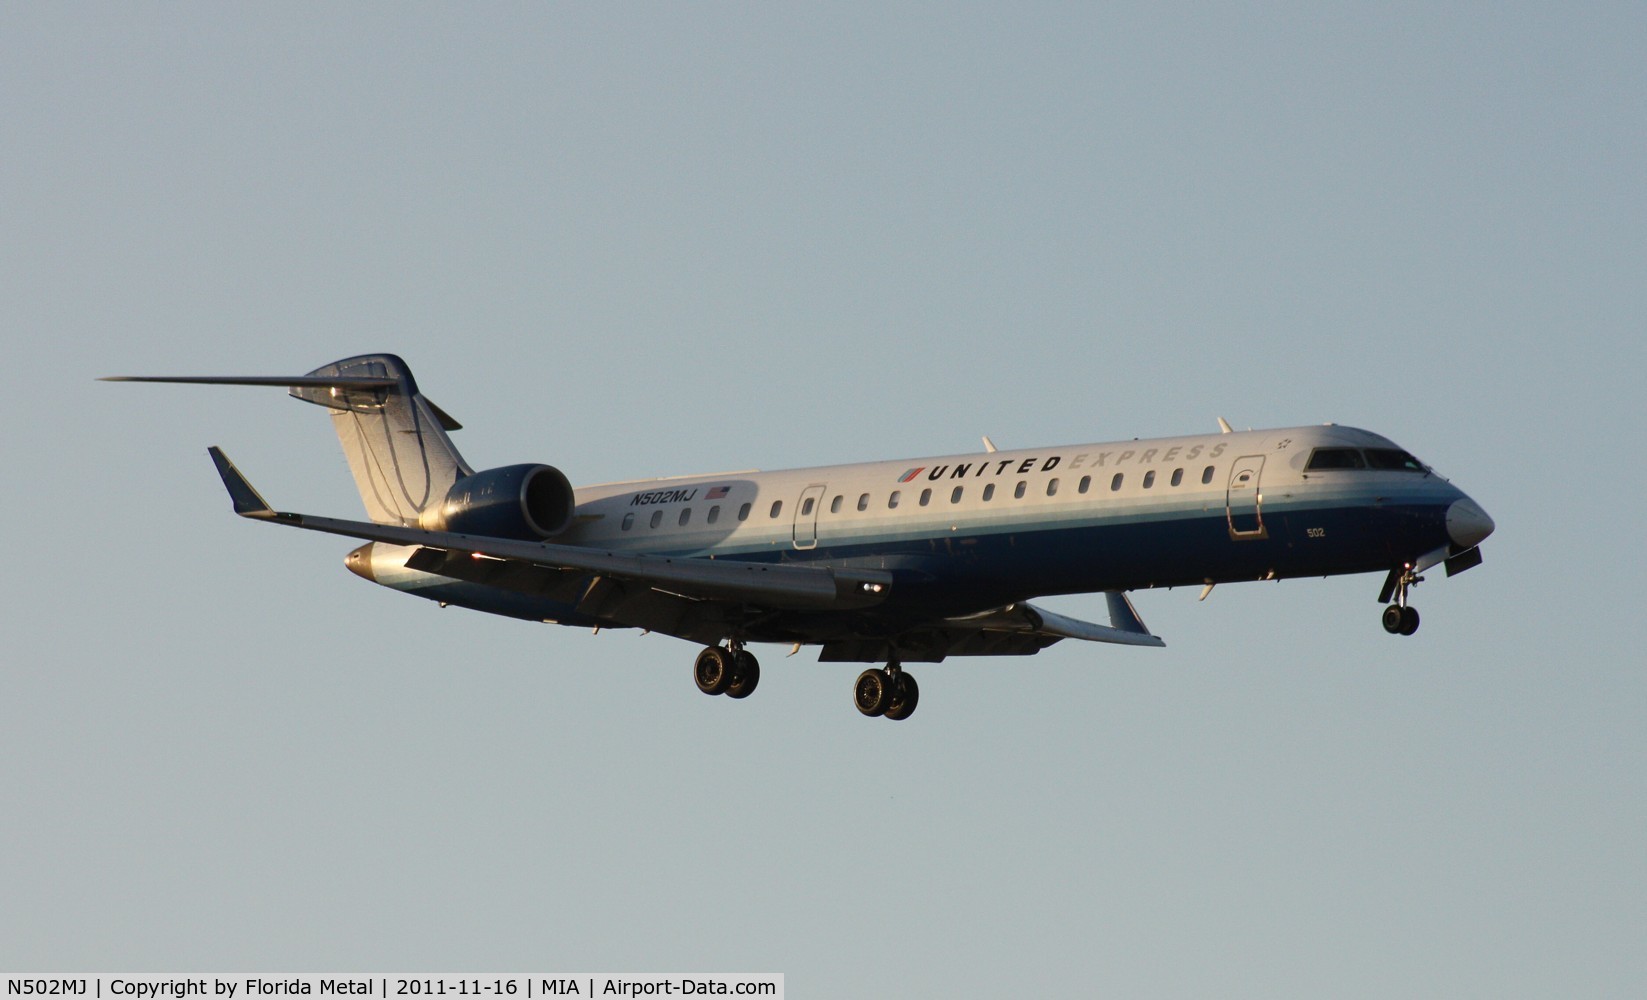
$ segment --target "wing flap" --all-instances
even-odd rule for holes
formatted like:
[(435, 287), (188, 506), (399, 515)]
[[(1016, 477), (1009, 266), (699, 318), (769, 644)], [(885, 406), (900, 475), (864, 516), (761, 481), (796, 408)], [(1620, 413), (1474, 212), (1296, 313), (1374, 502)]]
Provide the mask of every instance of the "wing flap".
[(469, 582), (543, 596), (565, 603), (576, 604), (587, 587), (587, 575), (577, 570), (550, 568), (520, 561), (491, 558), (477, 558), (471, 553), (421, 546), (406, 559), (404, 566), (409, 569)]

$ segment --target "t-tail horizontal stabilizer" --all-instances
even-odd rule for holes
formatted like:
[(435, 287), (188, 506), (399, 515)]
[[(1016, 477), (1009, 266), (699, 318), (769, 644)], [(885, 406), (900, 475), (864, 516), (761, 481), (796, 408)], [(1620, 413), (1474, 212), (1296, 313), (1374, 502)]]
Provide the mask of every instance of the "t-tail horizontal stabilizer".
[(292, 389), (303, 388), (333, 388), (343, 390), (376, 390), (391, 389), (398, 385), (398, 380), (390, 377), (357, 376), (353, 377), (310, 376), (117, 376), (101, 377), (101, 381), (253, 386), (276, 387)]
[(392, 354), (369, 354), (343, 359), (298, 376), (112, 376), (104, 381), (286, 388), (292, 397), (327, 409), (370, 521), (381, 524), (406, 525), (418, 523), (423, 514), (439, 504), (458, 480), (474, 474), (446, 434), (462, 425), (421, 394), (411, 372), (402, 359)]

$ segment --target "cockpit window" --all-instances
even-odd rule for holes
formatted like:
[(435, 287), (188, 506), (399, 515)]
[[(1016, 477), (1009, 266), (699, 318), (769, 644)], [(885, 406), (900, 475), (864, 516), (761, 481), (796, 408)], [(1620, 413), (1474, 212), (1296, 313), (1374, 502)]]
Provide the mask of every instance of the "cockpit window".
[(1354, 469), (1368, 469), (1384, 471), (1407, 471), (1428, 473), (1428, 469), (1413, 456), (1399, 449), (1362, 449), (1339, 447), (1324, 447), (1313, 450), (1306, 466), (1307, 471)]
[(1353, 448), (1317, 448), (1311, 455), (1306, 467), (1308, 471), (1335, 469), (1357, 469), (1365, 467), (1360, 451)]
[(1365, 453), (1369, 468), (1381, 470), (1428, 472), (1425, 466), (1410, 454), (1398, 449), (1367, 449)]

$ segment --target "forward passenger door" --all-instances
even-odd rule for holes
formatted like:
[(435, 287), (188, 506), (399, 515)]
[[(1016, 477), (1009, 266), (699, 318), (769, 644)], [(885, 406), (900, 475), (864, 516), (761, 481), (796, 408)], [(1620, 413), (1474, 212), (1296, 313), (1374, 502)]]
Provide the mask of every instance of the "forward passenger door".
[(1237, 458), (1231, 468), (1226, 495), (1226, 513), (1230, 537), (1235, 540), (1250, 540), (1267, 538), (1267, 532), (1262, 520), (1260, 479), (1265, 457), (1261, 454)]

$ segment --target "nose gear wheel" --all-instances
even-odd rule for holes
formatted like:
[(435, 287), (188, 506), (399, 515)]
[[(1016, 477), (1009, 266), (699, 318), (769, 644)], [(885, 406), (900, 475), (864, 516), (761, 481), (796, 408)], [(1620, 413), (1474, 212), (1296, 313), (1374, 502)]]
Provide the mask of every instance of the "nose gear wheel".
[(1416, 608), (1409, 606), (1404, 607), (1397, 604), (1392, 604), (1385, 608), (1382, 617), (1382, 623), (1385, 630), (1390, 633), (1410, 636), (1417, 631), (1419, 624), (1419, 614)]
[(1425, 579), (1415, 573), (1410, 562), (1391, 570), (1379, 595), (1380, 603), (1387, 602), (1394, 598), (1394, 603), (1389, 604), (1382, 613), (1382, 624), (1387, 633), (1411, 636), (1418, 630), (1420, 620), (1418, 610), (1407, 603), (1409, 590)]

